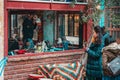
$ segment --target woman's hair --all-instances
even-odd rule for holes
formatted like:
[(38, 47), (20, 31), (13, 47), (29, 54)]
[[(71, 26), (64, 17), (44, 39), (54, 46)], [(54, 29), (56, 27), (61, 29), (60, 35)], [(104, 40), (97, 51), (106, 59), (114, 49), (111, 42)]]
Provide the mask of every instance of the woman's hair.
[(100, 26), (96, 26), (95, 25), (94, 30), (97, 35), (95, 39), (95, 43), (97, 44), (101, 44), (102, 40), (102, 37), (101, 30)]
[(101, 29), (100, 26), (96, 26), (95, 25), (94, 30), (96, 33), (101, 33)]

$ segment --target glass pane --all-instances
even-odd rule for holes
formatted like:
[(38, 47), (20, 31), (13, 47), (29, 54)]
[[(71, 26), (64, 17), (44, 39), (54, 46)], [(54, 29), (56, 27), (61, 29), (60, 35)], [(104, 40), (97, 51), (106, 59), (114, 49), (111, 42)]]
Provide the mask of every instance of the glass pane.
[(65, 14), (65, 35), (68, 35), (68, 14)]
[(68, 20), (69, 18), (68, 23), (68, 28), (69, 26), (68, 30), (68, 34), (69, 36), (73, 36), (74, 27), (73, 29), (74, 25), (74, 19), (73, 14), (69, 14)]
[(59, 33), (58, 31), (58, 36), (62, 38), (64, 35), (65, 37), (65, 33), (64, 29), (65, 31), (64, 25), (65, 27), (65, 15), (63, 14), (59, 14), (58, 19), (58, 29)]
[(79, 15), (77, 14), (75, 14), (74, 19), (74, 36), (78, 36), (79, 34)]

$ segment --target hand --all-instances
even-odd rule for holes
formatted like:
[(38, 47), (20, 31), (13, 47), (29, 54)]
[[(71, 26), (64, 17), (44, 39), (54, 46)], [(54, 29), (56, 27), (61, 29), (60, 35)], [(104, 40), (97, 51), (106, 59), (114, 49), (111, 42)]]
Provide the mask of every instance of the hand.
[(83, 44), (83, 48), (87, 48), (85, 47), (87, 46), (85, 42)]
[(86, 51), (90, 50), (88, 49), (90, 48), (86, 48)]
[(83, 49), (86, 53), (89, 49), (90, 48), (83, 48)]

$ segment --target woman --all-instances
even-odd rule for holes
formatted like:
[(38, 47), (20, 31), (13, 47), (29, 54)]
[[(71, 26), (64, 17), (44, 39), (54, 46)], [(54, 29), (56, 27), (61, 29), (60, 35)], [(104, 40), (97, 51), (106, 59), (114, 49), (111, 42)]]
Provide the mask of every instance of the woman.
[(107, 46), (111, 43), (116, 41), (114, 39), (113, 41), (112, 35), (110, 35), (108, 31), (107, 32), (105, 27), (102, 27), (101, 30), (103, 36), (102, 41), (103, 41), (102, 44), (103, 42), (103, 47)]
[(102, 36), (100, 27), (99, 26), (95, 26), (94, 29), (92, 40), (92, 41), (89, 48), (85, 49), (88, 54), (87, 62), (86, 71), (86, 78), (87, 76), (86, 80), (102, 80), (102, 74), (103, 76), (102, 67), (102, 52), (101, 52), (103, 44), (101, 44), (102, 40)]

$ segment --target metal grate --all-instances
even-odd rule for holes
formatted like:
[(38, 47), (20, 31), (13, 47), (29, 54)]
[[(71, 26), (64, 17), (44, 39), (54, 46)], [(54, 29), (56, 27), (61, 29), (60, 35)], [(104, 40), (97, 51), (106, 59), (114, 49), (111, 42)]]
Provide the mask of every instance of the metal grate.
[(119, 39), (120, 39), (120, 7), (119, 6), (115, 6), (111, 8), (110, 9), (111, 14), (109, 15), (110, 17), (110, 21), (109, 19), (110, 23), (109, 22), (110, 26), (109, 24), (110, 27), (109, 28), (110, 33), (113, 37), (114, 40)]

